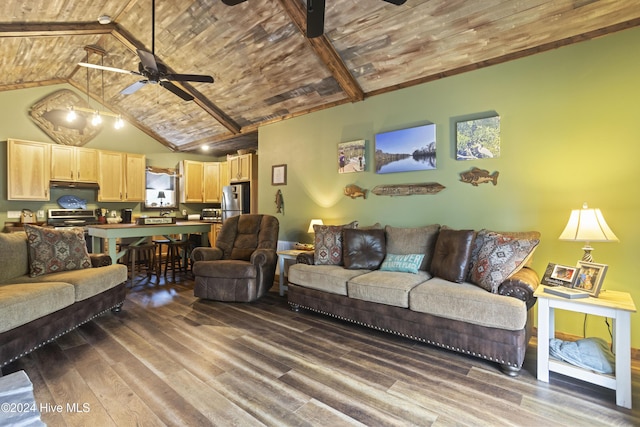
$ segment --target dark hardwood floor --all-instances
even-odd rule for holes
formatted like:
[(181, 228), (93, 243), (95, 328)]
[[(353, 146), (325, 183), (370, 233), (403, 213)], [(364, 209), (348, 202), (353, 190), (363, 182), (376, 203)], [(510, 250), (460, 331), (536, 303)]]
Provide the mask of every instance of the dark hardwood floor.
[(106, 314), (2, 369), (4, 374), (24, 369), (32, 380), (37, 404), (63, 407), (63, 411), (43, 410), (42, 419), (48, 426), (108, 426), (161, 425), (182, 426), (215, 425), (328, 426), (351, 425), (384, 426), (430, 425), (487, 426), (563, 426), (640, 425), (640, 366), (633, 365), (633, 411), (615, 406), (615, 392), (552, 373), (550, 384), (536, 381), (535, 341), (530, 346), (523, 371), (517, 379), (504, 376), (494, 364), (308, 312), (292, 313), (284, 297), (280, 297), (275, 289), (256, 303), (246, 304), (205, 301), (193, 297), (193, 281), (155, 285), (142, 280), (130, 291), (122, 312)]

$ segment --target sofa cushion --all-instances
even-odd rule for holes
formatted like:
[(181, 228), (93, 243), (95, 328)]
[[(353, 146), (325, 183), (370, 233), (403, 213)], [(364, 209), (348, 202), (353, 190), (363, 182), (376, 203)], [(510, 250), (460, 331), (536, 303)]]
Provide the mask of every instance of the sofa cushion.
[(335, 226), (327, 225), (314, 225), (315, 238), (314, 261), (316, 265), (343, 265), (343, 228), (357, 228), (358, 222), (354, 221), (348, 224)]
[(26, 233), (22, 232), (14, 233), (0, 233), (0, 260), (2, 260), (2, 268), (0, 268), (0, 283), (6, 283), (17, 277), (19, 277), (29, 273), (27, 241)]
[(347, 284), (347, 288), (349, 297), (366, 301), (380, 303), (405, 308), (409, 308), (409, 292), (417, 285), (427, 280), (431, 277), (429, 273), (420, 270), (417, 274), (383, 271), (373, 271), (366, 274), (360, 275), (349, 280)]
[(289, 267), (288, 282), (304, 287), (341, 295), (347, 295), (347, 281), (352, 278), (369, 272), (369, 270), (353, 270), (347, 269), (341, 266), (331, 265), (318, 265), (294, 264)]
[(29, 224), (25, 224), (29, 257), (30, 273), (32, 277), (55, 272), (91, 268), (91, 261), (87, 249), (83, 229), (75, 227), (57, 230), (52, 228), (46, 228)]
[(391, 254), (388, 253), (380, 267), (381, 271), (403, 272), (417, 274), (424, 258), (425, 254), (409, 254), (405, 255)]
[(54, 282), (29, 283), (17, 283), (0, 285), (0, 334), (66, 307), (74, 303), (75, 299), (74, 287), (68, 283)]
[(455, 230), (445, 227), (440, 230), (437, 240), (430, 271), (433, 275), (447, 280), (452, 282), (461, 283), (467, 278), (471, 249), (475, 234), (474, 230)]
[(415, 228), (404, 228), (394, 227), (387, 225), (385, 231), (387, 242), (387, 253), (392, 254), (404, 255), (415, 254), (424, 254), (425, 256), (420, 267), (420, 270), (430, 271), (434, 248), (440, 227), (439, 223), (427, 226)]
[(539, 239), (520, 239), (483, 229), (479, 231), (472, 248), (469, 276), (469, 281), (490, 292), (496, 293), (499, 286), (510, 276), (520, 270), (531, 256), (539, 243)]
[(409, 308), (414, 311), (426, 313), (441, 317), (470, 323), (482, 326), (510, 330), (522, 330), (525, 326), (527, 319), (527, 310), (525, 302), (513, 297), (499, 295), (487, 292), (472, 283), (455, 283), (439, 278), (434, 278), (424, 283), (420, 284), (412, 289), (409, 296)]
[(384, 230), (380, 229), (344, 229), (343, 232), (343, 255), (345, 268), (350, 269), (363, 269), (374, 270), (378, 269), (385, 258), (386, 253), (385, 234)]

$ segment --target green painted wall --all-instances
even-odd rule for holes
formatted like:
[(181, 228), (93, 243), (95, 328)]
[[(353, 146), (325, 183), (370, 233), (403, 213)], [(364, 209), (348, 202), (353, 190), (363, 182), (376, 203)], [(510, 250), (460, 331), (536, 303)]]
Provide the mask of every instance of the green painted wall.
[[(281, 222), (280, 240), (311, 242), (306, 231), (310, 218), (323, 218), (326, 224), (340, 224), (356, 219), (362, 224), (379, 222), (396, 226), (414, 226), (438, 223), (457, 228), (508, 230), (539, 230), (542, 234), (542, 241), (536, 253), (534, 267), (542, 274), (548, 262), (574, 265), (582, 254), (580, 243), (561, 242), (557, 239), (566, 224), (570, 211), (581, 207), (583, 202), (601, 209), (621, 243), (595, 243), (594, 259), (610, 266), (603, 288), (631, 292), (636, 303), (640, 305), (640, 288), (635, 279), (635, 253), (640, 236), (637, 224), (640, 200), (637, 196), (637, 165), (640, 158), (640, 111), (638, 107), (640, 66), (640, 29), (631, 29), (615, 34), (507, 63), (459, 75), (265, 126), (259, 129), (259, 207), (261, 212), (275, 214), (275, 192), (282, 189), (285, 205), (284, 214), (276, 214)], [(370, 170), (362, 173), (337, 174), (337, 143), (365, 138), (371, 166), (375, 133), (415, 126), (430, 122), (437, 124), (437, 170), (379, 175)], [(495, 110), (501, 117), (501, 156), (496, 159), (457, 161), (454, 154), (455, 122), (471, 115)], [(438, 181), (447, 188), (437, 195), (393, 198), (373, 195), (353, 200), (342, 194), (344, 186), (354, 183), (368, 190), (379, 184), (413, 183)], [(475, 187), (459, 181), (459, 173), (474, 167), (500, 172), (498, 185), (485, 184)], [(561, 312), (557, 316), (558, 329), (569, 334), (582, 335), (583, 316)], [(605, 321), (589, 315), (586, 334), (609, 338)], [(288, 164), (287, 186), (271, 186), (271, 166)], [(633, 314), (632, 347), (640, 349), (640, 315)]]
[[(7, 221), (7, 210), (19, 210), (26, 208), (33, 210), (58, 208), (56, 201), (61, 195), (72, 194), (87, 200), (89, 208), (102, 207), (108, 209), (116, 209), (129, 208), (134, 209), (134, 214), (141, 212), (141, 203), (97, 203), (95, 190), (54, 189), (51, 193), (51, 202), (30, 202), (8, 201), (6, 180), (7, 150), (6, 142), (8, 138), (54, 143), (44, 132), (40, 130), (30, 118), (29, 113), (30, 107), (42, 98), (60, 89), (74, 89), (69, 85), (56, 85), (50, 86), (10, 91), (0, 93), (0, 225)], [(132, 125), (127, 123), (124, 128), (116, 131), (112, 128), (111, 119), (106, 118), (101, 132), (92, 140), (87, 143), (84, 147), (124, 152), (146, 154), (147, 165), (167, 168), (176, 167), (180, 160), (185, 159), (203, 161), (222, 161), (227, 160), (193, 153), (175, 153)], [(199, 204), (180, 205), (180, 209), (186, 209), (190, 213), (197, 213), (204, 207)], [(92, 105), (96, 105), (92, 100)]]

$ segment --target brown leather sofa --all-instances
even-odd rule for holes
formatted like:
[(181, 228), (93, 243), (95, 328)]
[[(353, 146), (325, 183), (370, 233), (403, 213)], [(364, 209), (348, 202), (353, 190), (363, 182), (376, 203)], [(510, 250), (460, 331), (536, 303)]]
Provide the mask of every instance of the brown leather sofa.
[(0, 368), (102, 314), (110, 310), (120, 311), (126, 296), (127, 267), (123, 265), (111, 265), (111, 258), (104, 254), (90, 254), (92, 267), (78, 270), (57, 272), (31, 277), (29, 272), (27, 238), (24, 232), (0, 233), (0, 258), (3, 264), (0, 274)]
[[(511, 233), (513, 240), (504, 239), (514, 247), (516, 241), (533, 243), (529, 254), (515, 273), (493, 285), (493, 289), (485, 289), (470, 280), (472, 268), (482, 271), (491, 271), (492, 265), (477, 266), (483, 259), (481, 242), (475, 237), (495, 234), (477, 233), (472, 230), (461, 230), (451, 233), (449, 229), (432, 226), (423, 242), (416, 246), (419, 235), (427, 228), (399, 229), (387, 226), (381, 255), (379, 237), (367, 242), (360, 234), (360, 243), (355, 245), (349, 241), (356, 232), (344, 229), (343, 265), (317, 265), (314, 251), (298, 255), (297, 262), (289, 268), (288, 302), (296, 312), (302, 308), (447, 349), (496, 362), (507, 375), (516, 376), (522, 366), (532, 327), (532, 308), (536, 300), (533, 295), (539, 281), (535, 271), (526, 266), (538, 242), (539, 232)], [(383, 264), (371, 264), (368, 260), (404, 252), (408, 254), (423, 251), (426, 255), (423, 263), (416, 273), (397, 271), (382, 271)], [(357, 257), (355, 264), (350, 263), (349, 257)], [(372, 233), (368, 232), (364, 235), (371, 240)]]
[(258, 214), (246, 214), (228, 218), (223, 224), (213, 248), (199, 247), (192, 250), (193, 272), (195, 278), (194, 295), (199, 298), (233, 302), (252, 302), (263, 296), (273, 285), (277, 260), (276, 253), (279, 229), (279, 222), (274, 216)]

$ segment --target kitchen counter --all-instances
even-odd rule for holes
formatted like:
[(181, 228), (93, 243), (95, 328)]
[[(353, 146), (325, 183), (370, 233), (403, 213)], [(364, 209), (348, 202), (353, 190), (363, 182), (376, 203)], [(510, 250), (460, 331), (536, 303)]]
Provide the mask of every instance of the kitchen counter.
[(107, 254), (111, 257), (113, 263), (115, 264), (119, 258), (123, 256), (125, 251), (116, 252), (116, 240), (119, 238), (133, 238), (137, 237), (140, 239), (132, 244), (138, 245), (145, 241), (148, 237), (160, 235), (172, 240), (172, 235), (181, 234), (192, 234), (197, 233), (201, 235), (201, 244), (204, 246), (209, 246), (208, 234), (211, 230), (212, 222), (180, 220), (173, 224), (138, 225), (134, 223), (100, 224), (87, 226), (87, 231), (92, 240), (93, 252), (102, 252), (105, 240), (108, 240)]

